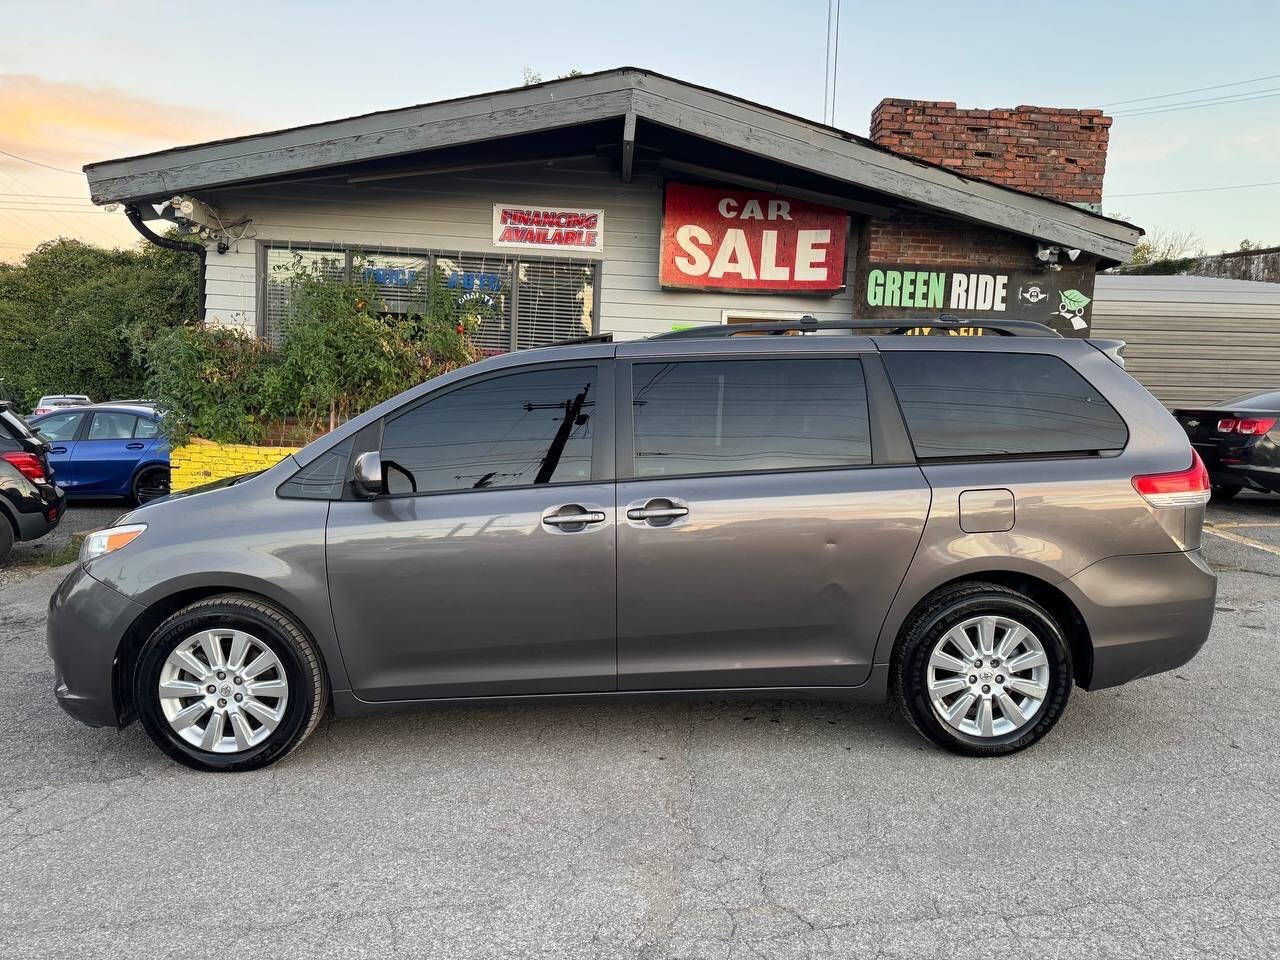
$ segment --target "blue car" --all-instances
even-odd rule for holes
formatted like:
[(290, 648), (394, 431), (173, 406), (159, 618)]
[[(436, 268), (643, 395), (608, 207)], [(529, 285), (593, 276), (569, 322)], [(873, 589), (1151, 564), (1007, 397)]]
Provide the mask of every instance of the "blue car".
[(170, 487), (169, 444), (161, 429), (162, 414), (152, 405), (127, 403), (106, 403), (66, 408), (30, 419), (29, 423), (50, 443), (48, 458), (57, 482), (69, 497), (126, 497), (140, 504), (168, 495)]

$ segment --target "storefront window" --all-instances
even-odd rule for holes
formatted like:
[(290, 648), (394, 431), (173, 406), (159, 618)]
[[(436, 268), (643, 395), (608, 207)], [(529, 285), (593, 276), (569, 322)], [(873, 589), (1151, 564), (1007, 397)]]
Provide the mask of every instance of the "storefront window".
[(347, 267), (347, 253), (341, 249), (326, 250), (306, 248), (273, 247), (266, 250), (265, 275), (260, 279), (264, 292), (264, 321), (260, 333), (273, 347), (280, 345), (289, 313), (291, 285), (294, 279), (303, 273), (316, 273), (339, 282), (345, 278)]
[(520, 258), (498, 254), (430, 252), (392, 253), (271, 247), (266, 251), (260, 334), (274, 346), (280, 344), (288, 318), (290, 281), (300, 270), (318, 271), (337, 280), (348, 276), (372, 283), (377, 291), (379, 312), (405, 316), (422, 311), (429, 297), (429, 284), (433, 269), (451, 301), (458, 320), (468, 322), (476, 346), (486, 355), (539, 346), (592, 333), (595, 300), (595, 262), (557, 258)]

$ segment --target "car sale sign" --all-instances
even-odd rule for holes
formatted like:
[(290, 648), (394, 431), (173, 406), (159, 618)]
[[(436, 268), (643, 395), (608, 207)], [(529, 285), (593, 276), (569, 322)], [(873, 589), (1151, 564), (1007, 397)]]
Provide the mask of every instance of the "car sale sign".
[(831, 295), (845, 288), (845, 251), (848, 215), (842, 210), (762, 192), (666, 183), (660, 253), (660, 284), (665, 288), (768, 293), (782, 291)]

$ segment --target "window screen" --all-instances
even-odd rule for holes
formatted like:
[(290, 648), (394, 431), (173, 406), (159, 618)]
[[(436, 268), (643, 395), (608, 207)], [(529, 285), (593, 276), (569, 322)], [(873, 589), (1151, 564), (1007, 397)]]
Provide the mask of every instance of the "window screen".
[(285, 324), (288, 320), (291, 296), (291, 280), (301, 269), (318, 270), (323, 276), (336, 282), (342, 282), (347, 275), (346, 252), (340, 249), (323, 251), (302, 249), (270, 248), (266, 254), (266, 274), (262, 279), (265, 289), (262, 336), (272, 346), (278, 346), (283, 338)]
[(591, 334), (594, 287), (594, 268), (590, 262), (548, 259), (537, 261), (522, 261), (518, 264), (520, 283), (517, 305), (517, 348), (528, 348)]
[(137, 438), (153, 438), (157, 436), (159, 432), (159, 422), (141, 417), (138, 420), (134, 435)]
[(386, 423), (381, 453), (390, 493), (403, 493), (479, 489), (588, 481), (591, 476), (592, 423), (596, 406), (595, 366), (530, 371), (489, 379), (457, 389), (422, 404)]
[(436, 261), (442, 281), (452, 295), (460, 317), (477, 319), (478, 323), (472, 340), (483, 354), (505, 353), (511, 349), (511, 298), (513, 261), (501, 255), (458, 254), (437, 256)]
[(799, 359), (793, 360), (693, 361), (636, 364), (633, 368), (634, 475), (638, 477), (852, 466), (871, 463), (867, 399), (861, 366), (856, 359)]
[(896, 392), (918, 457), (944, 458), (1093, 451), (1123, 448), (1128, 438), (1123, 420), (1098, 392), (1069, 365), (1057, 357), (1035, 354), (959, 352), (884, 352), (882, 356)]

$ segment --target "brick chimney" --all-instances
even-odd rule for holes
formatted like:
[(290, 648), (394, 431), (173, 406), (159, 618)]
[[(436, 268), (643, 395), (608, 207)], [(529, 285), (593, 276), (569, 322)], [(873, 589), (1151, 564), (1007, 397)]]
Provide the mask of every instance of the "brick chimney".
[(1104, 171), (1111, 119), (1096, 109), (1067, 109), (1023, 105), (1007, 109), (958, 109), (955, 102), (885, 99), (872, 112), (871, 139), (881, 146), (1012, 188), (1098, 209), (1101, 203)]

